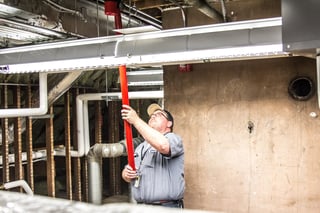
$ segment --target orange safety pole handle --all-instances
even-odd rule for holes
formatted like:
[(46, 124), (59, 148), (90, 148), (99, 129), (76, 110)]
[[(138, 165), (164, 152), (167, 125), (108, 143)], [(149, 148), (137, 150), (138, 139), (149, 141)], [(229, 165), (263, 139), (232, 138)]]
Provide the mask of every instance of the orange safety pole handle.
[[(131, 169), (136, 170), (135, 166), (134, 157), (133, 141), (132, 134), (132, 129), (131, 125), (128, 121), (124, 120), (124, 125), (126, 137), (127, 150), (128, 164), (133, 168)], [(120, 65), (119, 68), (120, 77), (120, 81), (122, 97), (122, 104), (127, 105), (129, 105), (128, 89), (128, 85), (126, 71), (126, 66), (124, 65)]]

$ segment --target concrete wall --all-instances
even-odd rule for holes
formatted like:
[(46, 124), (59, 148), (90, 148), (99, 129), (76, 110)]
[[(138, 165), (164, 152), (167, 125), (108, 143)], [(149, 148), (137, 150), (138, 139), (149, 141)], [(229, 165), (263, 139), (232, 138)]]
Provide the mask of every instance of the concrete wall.
[[(288, 93), (289, 82), (296, 76), (307, 76), (316, 81), (316, 65), (314, 59), (298, 58), (289, 58), (241, 61), (199, 64), (193, 64), (193, 72), (183, 73), (179, 72), (176, 65), (165, 67), (164, 79), (165, 83), (165, 104), (175, 117), (175, 131), (183, 137), (185, 149), (185, 175), (187, 184), (185, 198), (186, 208), (232, 212), (253, 212), (257, 213), (270, 212), (318, 212), (320, 207), (320, 149), (319, 136), (320, 120), (309, 115), (311, 111), (319, 114), (316, 94), (309, 101), (297, 101), (292, 99)], [(250, 121), (254, 126), (251, 133), (248, 128)]]

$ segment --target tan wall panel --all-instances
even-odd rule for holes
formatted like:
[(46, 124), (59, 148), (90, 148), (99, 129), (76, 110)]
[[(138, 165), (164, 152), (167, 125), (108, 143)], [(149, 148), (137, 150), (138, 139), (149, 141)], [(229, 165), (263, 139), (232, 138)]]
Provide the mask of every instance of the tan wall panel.
[[(319, 209), (320, 193), (320, 144), (318, 143), (320, 122), (319, 118), (310, 117), (310, 112), (319, 113), (316, 95), (307, 101), (294, 101), (287, 92), (290, 80), (297, 76), (310, 76), (315, 83), (316, 64), (314, 60), (305, 58), (284, 58), (278, 59), (256, 60), (202, 64), (194, 64), (192, 73), (180, 73), (176, 66), (165, 67), (165, 105), (175, 116), (175, 131), (183, 137), (186, 152), (185, 161), (185, 169), (187, 185), (185, 199), (187, 208), (232, 212), (314, 212)], [(253, 131), (249, 133), (248, 124), (250, 120), (254, 125)]]

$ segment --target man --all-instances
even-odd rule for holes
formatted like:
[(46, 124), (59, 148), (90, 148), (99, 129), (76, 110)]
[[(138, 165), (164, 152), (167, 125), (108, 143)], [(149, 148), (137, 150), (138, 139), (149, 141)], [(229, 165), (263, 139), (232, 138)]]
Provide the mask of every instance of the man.
[(125, 181), (131, 184), (131, 191), (134, 199), (139, 203), (164, 206), (169, 207), (174, 207), (183, 208), (183, 197), (185, 188), (184, 171), (184, 151), (181, 137), (172, 132), (174, 123), (174, 120), (170, 112), (161, 108), (158, 104), (152, 104), (148, 107), (147, 111), (150, 117), (148, 123), (145, 122), (139, 117), (134, 109), (127, 105), (123, 105), (123, 109), (121, 110), (122, 118), (134, 126), (145, 140), (135, 150), (135, 160), (136, 172), (128, 165), (126, 165), (122, 172), (122, 176)]

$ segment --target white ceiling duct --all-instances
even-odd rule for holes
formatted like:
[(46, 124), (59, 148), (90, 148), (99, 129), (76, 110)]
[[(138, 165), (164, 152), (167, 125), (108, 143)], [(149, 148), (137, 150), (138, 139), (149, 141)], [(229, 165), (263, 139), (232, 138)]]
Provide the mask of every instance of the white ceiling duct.
[(62, 42), (5, 49), (0, 50), (0, 72), (5, 74), (39, 72), (66, 72), (74, 70), (89, 70), (109, 67), (117, 67), (123, 64), (129, 66), (143, 66), (188, 63), (195, 63), (228, 60), (235, 60), (253, 58), (286, 56), (288, 54), (282, 51), (282, 38), (281, 34), (282, 20), (281, 18), (266, 19), (236, 22), (175, 29), (127, 35), (121, 35)]

